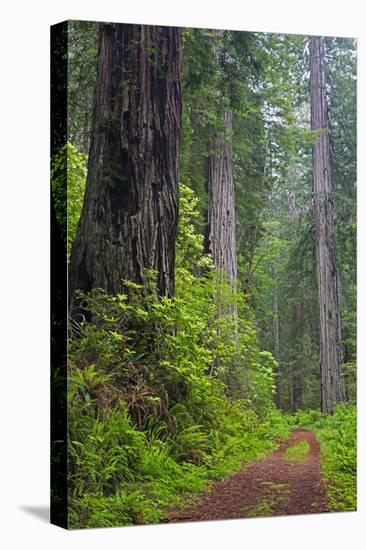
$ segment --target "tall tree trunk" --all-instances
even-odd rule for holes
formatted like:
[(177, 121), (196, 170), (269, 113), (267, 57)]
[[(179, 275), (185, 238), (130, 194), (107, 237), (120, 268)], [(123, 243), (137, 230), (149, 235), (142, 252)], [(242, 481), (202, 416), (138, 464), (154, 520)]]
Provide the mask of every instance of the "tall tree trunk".
[(274, 357), (278, 363), (276, 381), (276, 404), (279, 409), (281, 406), (281, 377), (279, 361), (280, 348), (279, 329), (279, 319), (278, 296), (278, 290), (277, 275), (276, 266), (274, 262), (272, 264), (272, 279), (273, 283), (272, 304), (272, 323), (273, 339), (274, 347), (273, 345)]
[(289, 409), (293, 414), (294, 410), (293, 391), (293, 387), (294, 367), (293, 363), (291, 363), (289, 369), (289, 389), (288, 387), (289, 393)]
[(313, 149), (313, 183), (315, 214), (316, 248), (316, 263), (318, 294), (320, 341), (321, 397), (321, 410), (326, 413), (332, 413), (335, 404), (345, 399), (345, 388), (341, 370), (341, 349), (340, 324), (337, 288), (336, 251), (334, 229), (334, 205), (331, 166), (331, 150), (328, 118), (325, 75), (323, 66), (324, 60), (323, 43), (321, 37), (312, 37), (310, 43), (311, 120), (311, 128), (320, 132)]
[(292, 316), (294, 334), (293, 341), (295, 344), (294, 348), (295, 354), (292, 373), (292, 391), (293, 395), (292, 402), (292, 412), (303, 408), (304, 404), (305, 376), (304, 351), (304, 310), (302, 298), (301, 301), (297, 302), (293, 305), (293, 318)]
[(180, 149), (181, 123), (181, 36), (178, 28), (122, 24), (101, 24), (99, 53), (93, 125), (91, 138), (85, 199), (71, 256), (69, 291), (71, 300), (76, 289), (87, 291), (98, 286), (111, 293), (120, 292), (123, 287), (121, 278), (142, 282), (145, 268), (157, 269), (159, 293), (170, 296), (174, 293), (175, 244), (178, 219), (178, 165)]
[(208, 205), (206, 240), (206, 249), (211, 255), (215, 266), (226, 273), (233, 284), (237, 276), (237, 269), (235, 223), (235, 198), (232, 163), (232, 147), (231, 143), (232, 129), (232, 113), (227, 111), (224, 115), (224, 132), (215, 134), (212, 145), (212, 150), (209, 156), (207, 166), (207, 179)]
[[(219, 270), (219, 282), (222, 278), (221, 272), (226, 274), (233, 289), (236, 289), (237, 266), (236, 249), (235, 216), (235, 200), (232, 163), (232, 148), (231, 144), (232, 134), (232, 112), (226, 112), (223, 119), (224, 125), (224, 133), (215, 133), (211, 146), (211, 151), (207, 161), (206, 185), (208, 196), (207, 220), (205, 240), (205, 248), (207, 253), (211, 254), (213, 263)], [(217, 300), (218, 316), (231, 315), (233, 322), (233, 335), (235, 342), (237, 337), (237, 304), (230, 305), (224, 302), (219, 289)], [(228, 371), (227, 383), (232, 396), (237, 388), (237, 380), (235, 370), (232, 366)], [(218, 365), (213, 364), (211, 370)]]

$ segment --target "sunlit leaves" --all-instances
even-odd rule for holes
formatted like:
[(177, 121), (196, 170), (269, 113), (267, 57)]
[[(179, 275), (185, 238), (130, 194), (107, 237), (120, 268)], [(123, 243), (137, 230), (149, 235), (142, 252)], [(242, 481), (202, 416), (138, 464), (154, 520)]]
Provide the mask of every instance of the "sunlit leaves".
[(87, 158), (86, 154), (78, 151), (73, 144), (67, 143), (52, 160), (51, 181), (51, 189), (53, 198), (57, 221), (60, 226), (62, 236), (67, 246), (67, 253), (69, 257), (83, 203), (86, 181), (86, 176), (87, 172), (86, 168)]

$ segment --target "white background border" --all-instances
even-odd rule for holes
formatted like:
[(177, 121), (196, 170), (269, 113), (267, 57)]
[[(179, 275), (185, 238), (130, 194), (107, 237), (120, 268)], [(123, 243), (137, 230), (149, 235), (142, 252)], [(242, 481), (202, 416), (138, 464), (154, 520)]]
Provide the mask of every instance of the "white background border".
[[(361, 283), (366, 276), (362, 250), (365, 240), (365, 152), (361, 150), (365, 137), (366, 88), (365, 83), (366, 38), (362, 15), (362, 1), (312, 0), (301, 1), (263, 0), (242, 1), (186, 0), (182, 2), (151, 0), (91, 0), (30, 1), (13, 1), (8, 5), (3, 3), (0, 34), (2, 59), (0, 94), (2, 152), (0, 209), (1, 267), (1, 352), (0, 389), (1, 422), (0, 441), (1, 480), (0, 489), (0, 540), (3, 548), (70, 549), (130, 548), (167, 549), (224, 548), (319, 549), (358, 549), (364, 545), (366, 516), (365, 495), (365, 376), (362, 372), (366, 349), (362, 336), (365, 326), (365, 292)], [(359, 235), (359, 465), (359, 501), (357, 513), (315, 515), (309, 516), (91, 530), (67, 532), (49, 524), (39, 516), (48, 504), (49, 480), (49, 178), (48, 170), (49, 132), (49, 26), (67, 18), (265, 31), (357, 36), (359, 49)]]

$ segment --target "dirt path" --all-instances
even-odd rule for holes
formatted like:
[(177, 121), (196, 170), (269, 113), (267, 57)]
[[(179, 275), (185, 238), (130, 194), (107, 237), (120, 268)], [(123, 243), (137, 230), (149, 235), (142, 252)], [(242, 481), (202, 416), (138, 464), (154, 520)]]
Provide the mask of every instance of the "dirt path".
[[(326, 512), (327, 508), (324, 491), (321, 483), (319, 458), (320, 447), (314, 433), (308, 430), (297, 429), (292, 431), (288, 440), (280, 445), (278, 449), (268, 456), (260, 460), (254, 461), (228, 479), (214, 483), (209, 491), (204, 493), (197, 504), (189, 508), (169, 512), (165, 518), (169, 522), (224, 519), (302, 514)], [(303, 454), (297, 452), (302, 450)]]

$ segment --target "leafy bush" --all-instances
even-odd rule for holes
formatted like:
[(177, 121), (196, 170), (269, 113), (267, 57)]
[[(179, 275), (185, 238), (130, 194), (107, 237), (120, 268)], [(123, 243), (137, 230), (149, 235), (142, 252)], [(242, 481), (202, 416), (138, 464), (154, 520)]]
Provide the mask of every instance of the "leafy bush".
[(51, 187), (52, 195), (57, 221), (60, 227), (62, 236), (67, 246), (67, 252), (69, 257), (77, 226), (80, 217), (83, 201), (85, 189), (87, 171), (86, 167), (87, 159), (87, 155), (77, 150), (74, 145), (68, 142), (52, 159), (51, 180)]
[(329, 499), (329, 505), (332, 510), (349, 511), (356, 509), (357, 484), (357, 428), (356, 405), (342, 404), (337, 406), (333, 415), (325, 417), (317, 432), (322, 448), (323, 471)]
[(259, 350), (254, 321), (243, 299), (215, 269), (203, 252), (203, 241), (195, 231), (193, 222), (196, 204), (192, 192), (182, 186), (176, 279), (176, 294), (174, 298), (160, 297), (157, 292), (154, 272), (147, 270), (144, 284), (123, 281), (126, 292), (113, 296), (100, 289), (80, 294), (81, 304), (91, 320), (73, 324), (69, 347), (69, 471), (70, 523), (72, 527), (124, 524), (160, 521), (167, 506), (187, 499), (187, 494), (201, 490), (209, 481), (228, 475), (243, 463), (270, 450), (275, 439), (287, 433), (272, 405), (275, 362), (270, 354)]
[(293, 426), (299, 426), (303, 428), (307, 428), (312, 429), (320, 426), (324, 418), (320, 410), (316, 409), (307, 409), (303, 410), (299, 410), (294, 414), (287, 417), (289, 423)]

